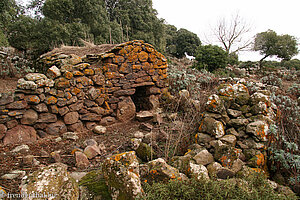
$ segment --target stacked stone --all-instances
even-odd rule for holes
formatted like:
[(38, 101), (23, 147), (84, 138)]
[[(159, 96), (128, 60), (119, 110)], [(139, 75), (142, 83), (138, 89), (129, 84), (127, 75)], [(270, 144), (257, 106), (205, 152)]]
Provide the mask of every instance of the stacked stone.
[(208, 99), (206, 106), (206, 110), (202, 115), (202, 119), (200, 123), (199, 131), (196, 135), (197, 146), (185, 155), (185, 156), (174, 158), (174, 166), (178, 167), (183, 173), (187, 173), (192, 170), (191, 163), (206, 167), (210, 176), (216, 176), (219, 178), (225, 178), (232, 177), (241, 171), (252, 171), (267, 172), (266, 160), (267, 162), (266, 143), (269, 138), (268, 133), (268, 129), (275, 119), (277, 110), (276, 105), (272, 104), (269, 97), (269, 92), (265, 90), (258, 91), (251, 95), (245, 85), (239, 83), (235, 84), (222, 84), (218, 89), (217, 94), (211, 95)]
[(145, 92), (153, 106), (157, 103), (160, 94), (167, 91), (167, 61), (164, 56), (155, 50), (154, 47), (141, 41), (132, 41), (115, 46), (106, 52), (80, 57), (74, 54), (68, 55), (61, 53), (46, 54), (40, 58), (40, 62), (45, 66), (49, 68), (46, 74), (32, 73), (28, 74), (23, 78), (18, 80), (18, 89), (15, 94), (1, 96), (0, 101), (1, 111), (0, 116), (1, 129), (5, 130), (0, 133), (0, 139), (4, 138), (3, 140), (5, 144), (18, 142), (19, 143), (31, 141), (31, 139), (22, 139), (18, 141), (7, 135), (12, 135), (25, 129), (29, 129), (35, 136), (27, 135), (36, 140), (35, 129), (41, 138), (48, 135), (54, 135), (61, 134), (68, 131), (81, 131), (85, 129), (92, 129), (96, 124), (107, 125), (113, 124), (117, 121), (125, 121), (134, 117), (136, 112), (136, 108), (131, 96), (135, 94), (137, 87), (145, 86)]

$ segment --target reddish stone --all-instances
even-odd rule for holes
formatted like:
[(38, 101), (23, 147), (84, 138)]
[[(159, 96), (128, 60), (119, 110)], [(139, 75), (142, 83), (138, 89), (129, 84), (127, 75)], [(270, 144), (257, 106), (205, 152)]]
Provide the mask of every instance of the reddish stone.
[(78, 121), (78, 122), (71, 125), (68, 125), (68, 131), (78, 132), (82, 132), (86, 130), (85, 129), (83, 123), (80, 121)]
[(51, 135), (59, 135), (63, 133), (67, 132), (67, 128), (65, 124), (61, 121), (57, 121), (57, 122), (49, 124), (48, 126), (47, 124), (46, 132)]
[(1, 95), (0, 100), (0, 105), (5, 105), (13, 102), (14, 100), (14, 96), (10, 94), (6, 93), (5, 93)]
[(66, 105), (65, 107), (59, 108), (58, 109), (58, 113), (62, 116), (63, 116), (69, 112), (69, 109)]
[(55, 114), (47, 113), (41, 113), (39, 116), (39, 118), (37, 122), (41, 123), (45, 122), (46, 123), (56, 122), (57, 120), (57, 116)]
[(16, 109), (25, 109), (28, 105), (26, 101), (24, 100), (20, 100), (22, 101), (16, 101), (7, 105), (6, 108), (9, 109), (13, 109), (11, 110)]
[(18, 125), (18, 121), (16, 120), (10, 120), (12, 121), (8, 121), (6, 124), (7, 128), (10, 129)]
[(87, 168), (90, 164), (90, 163), (87, 157), (84, 153), (77, 151), (75, 153), (76, 166), (79, 168), (83, 169)]
[(118, 97), (121, 96), (129, 96), (134, 94), (135, 93), (135, 89), (129, 89), (127, 90), (119, 90), (115, 92), (114, 91), (114, 96)]
[(52, 104), (56, 104), (57, 102), (57, 98), (53, 96), (48, 96), (50, 97), (46, 97), (45, 102), (47, 105)]
[(118, 120), (123, 121), (127, 121), (135, 117), (136, 109), (134, 102), (132, 101), (130, 97), (129, 97), (127, 98), (126, 98), (122, 101), (118, 103), (117, 118)]
[(37, 138), (36, 131), (33, 127), (23, 125), (19, 125), (7, 131), (5, 136), (3, 140), (4, 145), (10, 144), (27, 143), (35, 142)]
[(79, 116), (78, 112), (71, 112), (67, 113), (64, 117), (64, 120), (65, 124), (73, 124), (77, 122), (79, 118)]
[(7, 130), (7, 128), (4, 124), (0, 124), (0, 140), (4, 137)]
[(86, 113), (88, 114), (81, 115), (80, 119), (84, 121), (100, 121), (101, 119), (101, 115), (100, 115), (93, 113)]
[(83, 103), (82, 102), (78, 102), (73, 104), (72, 104), (68, 106), (71, 112), (73, 111), (77, 111), (81, 109), (82, 107), (83, 109)]
[(138, 52), (138, 57), (141, 62), (146, 62), (148, 59), (148, 53), (147, 53), (143, 51), (142, 50), (139, 54)]
[(48, 112), (48, 109), (45, 103), (43, 103), (33, 106), (33, 109), (37, 111), (38, 112)]
[(91, 159), (100, 154), (100, 150), (98, 146), (94, 145), (95, 146), (87, 146), (84, 150), (84, 154), (88, 157), (86, 158)]
[(100, 125), (106, 126), (114, 124), (116, 121), (117, 120), (113, 117), (107, 116), (109, 117), (106, 117), (102, 119), (101, 118)]
[(24, 113), (22, 118), (21, 120), (21, 124), (30, 125), (32, 125), (36, 123), (38, 119), (38, 113), (35, 111), (31, 109), (28, 110)]

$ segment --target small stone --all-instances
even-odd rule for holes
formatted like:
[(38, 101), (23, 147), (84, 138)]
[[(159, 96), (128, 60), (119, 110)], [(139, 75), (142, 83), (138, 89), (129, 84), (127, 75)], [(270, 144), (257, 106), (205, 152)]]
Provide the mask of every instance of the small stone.
[(28, 155), (22, 158), (24, 159), (22, 160), (24, 165), (32, 165), (33, 164), (34, 156), (32, 155)]
[(15, 179), (19, 177), (21, 177), (21, 178), (26, 175), (26, 172), (24, 171), (18, 170), (14, 170), (9, 173), (2, 176), (1, 175), (1, 179), (11, 180)]
[(197, 164), (203, 165), (207, 165), (213, 162), (214, 162), (214, 158), (212, 154), (210, 153), (205, 149), (201, 151), (192, 158), (196, 161)]
[(210, 177), (216, 177), (217, 171), (221, 169), (222, 167), (222, 165), (221, 164), (217, 162), (214, 162), (210, 164), (207, 166), (207, 169), (209, 173)]
[(233, 146), (235, 146), (237, 139), (234, 135), (226, 135), (221, 138), (220, 139), (221, 141), (226, 142)]
[(79, 139), (79, 136), (78, 138), (77, 133), (73, 132), (67, 132), (63, 134), (63, 137), (64, 139), (73, 140), (75, 141)]
[(34, 104), (33, 109), (38, 112), (48, 112), (48, 109), (45, 103), (40, 103), (42, 104), (35, 105)]
[(208, 171), (206, 167), (203, 165), (194, 164), (190, 162), (189, 165), (190, 172), (192, 176), (194, 176), (198, 179), (204, 178), (205, 179), (209, 179)]
[(75, 155), (76, 165), (78, 168), (85, 169), (90, 165), (90, 163), (87, 157), (84, 153), (78, 151), (74, 153), (76, 154)]
[(4, 124), (0, 124), (0, 140), (4, 137), (7, 130), (7, 128)]
[(142, 111), (136, 114), (136, 119), (141, 122), (147, 121), (153, 119), (153, 113), (152, 113), (149, 111)]
[(153, 128), (153, 126), (151, 124), (147, 123), (141, 123), (139, 127), (141, 129), (145, 131), (146, 131), (150, 132)]
[(232, 178), (235, 174), (234, 171), (231, 170), (226, 168), (221, 168), (221, 169), (217, 171), (216, 176), (217, 174), (217, 178), (224, 179)]
[(234, 161), (232, 166), (231, 169), (234, 173), (236, 173), (240, 171), (240, 169), (241, 171), (244, 165), (244, 162), (242, 160), (238, 159)]
[(58, 137), (54, 139), (54, 142), (58, 142), (57, 143), (63, 140), (62, 139), (61, 137)]
[(51, 66), (53, 67), (49, 68), (46, 74), (48, 78), (53, 79), (57, 78), (57, 77), (61, 76), (61, 72), (60, 71), (56, 66)]
[(87, 159), (91, 159), (100, 154), (100, 150), (98, 146), (94, 145), (95, 146), (87, 146), (84, 150), (84, 154), (89, 158)]
[(27, 152), (30, 150), (28, 145), (21, 145), (16, 147), (10, 152), (14, 153), (18, 153)]
[(242, 115), (242, 111), (235, 110), (231, 109), (227, 109), (227, 112), (230, 117), (232, 117), (236, 118)]
[(86, 146), (95, 146), (93, 145), (97, 146), (99, 144), (93, 139), (89, 139), (87, 140), (86, 140), (82, 143)]
[(133, 136), (135, 137), (133, 138), (142, 139), (144, 137), (144, 133), (139, 131), (138, 131), (136, 132), (135, 132)]
[(107, 129), (106, 128), (106, 127), (99, 125), (97, 126), (95, 126), (93, 130), (93, 132), (100, 135), (105, 134)]
[(60, 163), (62, 160), (60, 155), (60, 151), (55, 151), (50, 154), (52, 158), (53, 158), (56, 163)]

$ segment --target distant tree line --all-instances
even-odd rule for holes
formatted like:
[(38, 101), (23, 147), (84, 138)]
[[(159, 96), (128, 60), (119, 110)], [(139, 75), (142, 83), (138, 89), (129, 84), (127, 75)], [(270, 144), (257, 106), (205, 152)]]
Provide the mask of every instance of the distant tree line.
[(62, 45), (81, 45), (81, 39), (97, 44), (118, 43), (136, 39), (143, 40), (156, 46), (159, 50), (181, 59), (186, 54), (193, 55), (196, 49), (201, 43), (197, 35), (185, 29), (178, 29), (174, 26), (166, 24), (164, 20), (157, 17), (157, 12), (152, 5), (152, 0), (31, 0), (30, 5), (26, 8), (17, 4), (15, 0), (0, 0), (0, 46), (10, 45), (21, 50), (32, 50), (39, 54), (46, 52), (55, 47)]
[(238, 15), (229, 22), (223, 19), (218, 24), (214, 30), (214, 34), (222, 47), (214, 45), (202, 45), (198, 36), (194, 33), (182, 28), (178, 30), (175, 26), (166, 23), (164, 19), (157, 18), (157, 11), (153, 8), (152, 0), (31, 0), (29, 6), (23, 7), (15, 2), (17, 0), (0, 0), (0, 46), (12, 46), (20, 50), (28, 51), (29, 50), (37, 56), (63, 44), (66, 45), (83, 45), (81, 39), (95, 44), (120, 43), (127, 41), (138, 39), (154, 45), (160, 51), (164, 53), (181, 59), (187, 55), (194, 56), (197, 62), (196, 67), (199, 69), (204, 68), (210, 71), (220, 68), (224, 68), (228, 64), (238, 64), (237, 52), (249, 47), (253, 43), (253, 50), (258, 51), (263, 55), (261, 61), (270, 56), (276, 56), (285, 60), (289, 60), (298, 53), (297, 42), (295, 38), (289, 35), (278, 35), (273, 31), (269, 30), (265, 32), (259, 33), (255, 36), (254, 42), (247, 40), (244, 42), (244, 36), (249, 30), (248, 26)]

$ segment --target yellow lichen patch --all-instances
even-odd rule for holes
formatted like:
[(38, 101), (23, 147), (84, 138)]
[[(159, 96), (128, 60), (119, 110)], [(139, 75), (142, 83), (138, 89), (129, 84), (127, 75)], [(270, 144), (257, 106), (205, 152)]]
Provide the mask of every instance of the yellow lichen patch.
[(68, 71), (67, 71), (64, 73), (64, 77), (68, 79), (72, 79), (73, 77), (73, 73), (72, 73)]
[(187, 149), (189, 150), (184, 154), (186, 155), (190, 153), (191, 151), (191, 149)]
[(204, 122), (204, 120), (202, 120), (198, 129), (200, 132), (202, 131), (202, 127)]
[(107, 101), (105, 101), (105, 105), (107, 110), (110, 110), (110, 107)]
[[(198, 134), (196, 134), (195, 137), (195, 143), (198, 144)], [(199, 126), (199, 128), (200, 128), (200, 127)]]
[(59, 88), (66, 88), (70, 87), (70, 83), (69, 80), (64, 79), (66, 80), (62, 79), (57, 82), (56, 83), (56, 87)]
[(120, 49), (119, 53), (120, 55), (124, 55), (128, 53), (127, 52), (123, 47), (122, 49)]
[(72, 88), (71, 93), (74, 95), (76, 95), (80, 93), (82, 91), (78, 88)]
[(113, 53), (106, 53), (101, 56), (102, 58), (103, 59), (108, 58), (112, 58), (116, 55)]
[(72, 96), (70, 92), (66, 92), (65, 95), (65, 96), (69, 101), (72, 97)]
[(150, 63), (151, 62), (155, 63), (153, 62), (155, 62), (157, 58), (155, 54), (153, 53), (152, 52), (149, 56)]
[(139, 54), (138, 52), (138, 59), (142, 62), (146, 62), (148, 59), (148, 53), (147, 53), (143, 51), (142, 50)]
[(113, 59), (113, 63), (120, 64), (118, 63), (123, 63), (125, 59), (124, 58), (123, 56), (115, 56)]
[(134, 70), (140, 70), (142, 66), (140, 65), (133, 65), (132, 68)]
[(111, 79), (116, 78), (117, 73), (115, 72), (107, 72), (106, 71), (105, 76), (107, 79)]
[(170, 178), (173, 179), (177, 178), (176, 177), (174, 173), (172, 173)]
[(256, 131), (256, 135), (258, 136), (262, 139), (266, 140), (266, 136), (267, 136), (265, 129), (265, 125), (260, 125)]
[(92, 69), (85, 69), (84, 72), (85, 75), (94, 75), (94, 70)]
[(49, 96), (51, 97), (47, 97), (45, 102), (47, 102), (45, 103), (49, 105), (52, 104), (56, 104), (57, 102), (57, 98), (53, 96)]
[(37, 104), (40, 102), (40, 98), (39, 97), (34, 95), (29, 95), (31, 96), (26, 96), (25, 99), (28, 103), (32, 103)]
[(261, 166), (265, 164), (265, 158), (263, 154), (261, 153), (257, 155), (256, 154), (257, 159), (256, 164), (259, 166)]
[(112, 156), (111, 159), (116, 161), (120, 161), (122, 159), (123, 155), (127, 154), (125, 153), (127, 152), (123, 153), (122, 153)]
[(73, 74), (75, 76), (83, 76), (84, 74), (82, 72), (78, 71), (74, 71)]
[(128, 56), (128, 62), (137, 62), (138, 61), (138, 57), (136, 53), (129, 53)]
[(146, 178), (144, 181), (146, 184), (148, 182)]
[(75, 66), (73, 67), (78, 70), (83, 70), (89, 66), (91, 65), (87, 63), (83, 63)]

